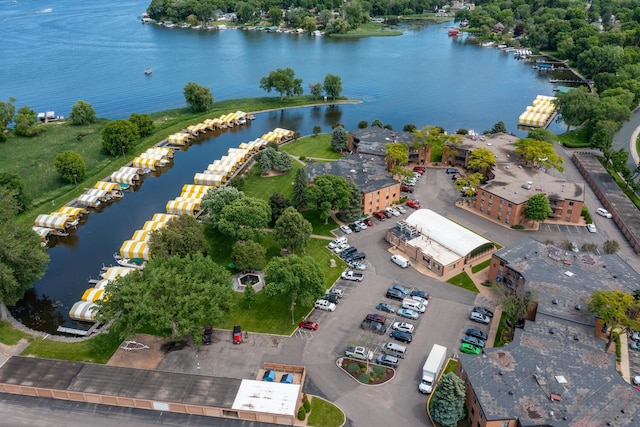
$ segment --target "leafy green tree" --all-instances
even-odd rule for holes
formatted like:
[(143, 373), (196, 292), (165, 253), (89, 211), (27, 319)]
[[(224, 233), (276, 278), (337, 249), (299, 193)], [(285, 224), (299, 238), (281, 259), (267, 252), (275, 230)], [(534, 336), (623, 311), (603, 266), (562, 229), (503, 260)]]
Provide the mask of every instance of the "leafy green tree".
[(104, 151), (113, 156), (117, 156), (124, 151), (129, 151), (135, 144), (139, 137), (138, 130), (134, 124), (126, 120), (115, 120), (106, 124), (101, 131), (102, 141), (102, 146)]
[(96, 121), (96, 112), (91, 104), (82, 100), (78, 100), (72, 107), (68, 120), (69, 124), (76, 126), (82, 126), (95, 123)]
[(317, 28), (318, 23), (316, 18), (311, 16), (307, 16), (303, 19), (303, 23), (302, 28), (303, 28), (308, 32), (312, 32), (316, 30)]
[(237, 240), (251, 240), (258, 241), (262, 239), (265, 233), (263, 230), (267, 228), (271, 219), (271, 210), (267, 201), (261, 199), (250, 197), (245, 197), (236, 200), (223, 208), (219, 215), (218, 226), (218, 230), (223, 234)]
[(147, 114), (142, 114), (134, 113), (130, 115), (128, 120), (136, 126), (138, 130), (140, 137), (145, 137), (149, 135), (153, 132), (154, 128), (154, 124), (152, 118)]
[(629, 152), (624, 148), (622, 148), (613, 152), (611, 156), (611, 161), (614, 171), (620, 173), (624, 176), (630, 175), (630, 171), (627, 165), (629, 157)]
[(124, 339), (142, 331), (155, 331), (176, 341), (189, 336), (197, 346), (202, 343), (202, 326), (208, 324), (220, 324), (230, 310), (232, 297), (231, 276), (225, 269), (200, 253), (183, 257), (175, 255), (165, 259), (152, 259), (139, 274), (130, 274), (108, 284), (105, 289), (109, 297), (97, 302), (98, 308), (97, 319), (105, 323), (113, 321), (110, 330)]
[(30, 137), (34, 136), (38, 134), (38, 128), (36, 124), (37, 118), (36, 112), (27, 106), (22, 106), (18, 111), (15, 117), (15, 131), (17, 135), (23, 136)]
[(473, 169), (479, 170), (482, 174), (486, 176), (487, 172), (495, 165), (496, 161), (495, 156), (492, 151), (486, 148), (483, 147), (473, 150), (469, 157), (468, 162), (468, 168)]
[(557, 135), (547, 129), (541, 128), (536, 128), (529, 131), (527, 138), (536, 140), (543, 141), (550, 143), (553, 143), (557, 141)]
[(348, 140), (348, 136), (346, 131), (343, 126), (336, 126), (332, 132), (331, 143), (331, 147), (336, 151), (342, 152), (347, 149)]
[(545, 221), (552, 212), (552, 211), (548, 197), (543, 193), (537, 193), (529, 198), (526, 205), (523, 213), (525, 217), (533, 221)]
[(86, 171), (86, 165), (82, 155), (70, 150), (57, 154), (54, 160), (54, 165), (57, 171), (65, 181), (76, 184), (84, 178)]
[(274, 225), (280, 216), (287, 208), (291, 206), (290, 200), (283, 194), (276, 191), (272, 193), (269, 199), (269, 204), (271, 208), (272, 216), (272, 222)]
[[(633, 295), (619, 290), (597, 290), (592, 293), (588, 306), (589, 313), (601, 319), (606, 326), (610, 328), (621, 327), (623, 333), (630, 329), (635, 330), (640, 330), (640, 319), (628, 317), (630, 312), (637, 312), (638, 308), (638, 303)], [(606, 348), (609, 348), (614, 338), (614, 334), (609, 334), (608, 340)]]
[(371, 123), (371, 127), (375, 127), (384, 128), (384, 126), (380, 119), (376, 119)]
[(328, 97), (334, 99), (339, 97), (342, 91), (342, 82), (340, 77), (336, 75), (331, 74), (327, 74), (325, 77), (323, 87), (324, 91)]
[(604, 45), (606, 46), (593, 46), (579, 54), (577, 58), (577, 67), (588, 77), (592, 77), (603, 72), (608, 72), (615, 73), (617, 69), (624, 65), (624, 52), (621, 46)]
[(0, 123), (0, 143), (5, 142), (8, 140), (8, 136), (6, 132), (6, 128)]
[[(315, 178), (313, 184), (307, 187), (306, 192), (308, 203), (310, 208), (326, 212), (336, 209), (344, 209), (348, 207), (351, 201), (351, 189), (344, 177), (325, 174)], [(328, 223), (328, 217), (325, 217), (325, 224)]]
[(277, 152), (273, 160), (273, 169), (280, 172), (287, 172), (292, 169), (293, 166), (291, 158), (287, 152), (283, 151), (281, 152)]
[(491, 130), (488, 132), (491, 134), (503, 133), (507, 133), (507, 129), (505, 124), (501, 119), (499, 122), (495, 123)]
[(19, 175), (9, 172), (0, 172), (0, 189), (7, 189), (11, 195), (12, 194), (16, 204), (17, 204), (17, 213), (20, 213), (24, 211), (29, 207), (31, 200), (25, 189), (24, 184)]
[(529, 303), (533, 301), (535, 293), (526, 291), (521, 294), (517, 293), (513, 293), (506, 296), (502, 303), (503, 312), (511, 322), (512, 324), (516, 324), (521, 319), (525, 317)]
[(287, 207), (275, 223), (273, 238), (284, 248), (290, 249), (294, 252), (298, 249), (303, 249), (308, 245), (312, 231), (312, 224), (304, 218), (294, 207)]
[(0, 101), (0, 124), (5, 128), (9, 126), (9, 124), (13, 122), (15, 118), (15, 104), (16, 98), (10, 97), (8, 101)]
[(205, 220), (206, 223), (213, 224), (217, 223), (220, 213), (225, 206), (229, 205), (236, 200), (245, 197), (244, 193), (236, 188), (231, 186), (224, 186), (211, 189), (206, 193), (201, 202), (201, 206), (207, 213)]
[(316, 261), (310, 257), (300, 257), (296, 255), (289, 255), (285, 257), (275, 257), (271, 259), (265, 268), (265, 280), (267, 284), (264, 291), (270, 296), (283, 295), (287, 295), (290, 299), (290, 307), (292, 314), (292, 319), (294, 316), (294, 310), (296, 303), (300, 303), (304, 305), (311, 305), (316, 298), (324, 293), (324, 277), (320, 267)]
[(478, 187), (481, 183), (484, 177), (481, 173), (477, 172), (467, 175), (467, 178), (462, 178), (455, 180), (454, 184), (457, 190), (463, 192), (465, 197), (466, 196), (470, 197), (475, 195)]
[(255, 299), (256, 295), (256, 293), (251, 283), (246, 283), (245, 286), (244, 296), (244, 300), (247, 305), (247, 308), (251, 310), (251, 306)]
[(322, 83), (317, 82), (319, 83), (309, 84), (310, 94), (316, 99), (320, 98), (322, 95), (323, 88)]
[(387, 162), (392, 168), (406, 164), (408, 160), (409, 149), (407, 145), (403, 143), (387, 143), (385, 149), (385, 153)]
[(619, 249), (620, 246), (618, 242), (614, 240), (606, 240), (603, 244), (603, 250), (605, 254), (612, 254), (616, 253)]
[(150, 245), (150, 249), (154, 259), (166, 259), (173, 256), (185, 257), (191, 254), (199, 253), (207, 255), (209, 248), (205, 235), (203, 227), (195, 218), (189, 215), (180, 215), (180, 216), (168, 222), (166, 227), (153, 232)]
[(14, 192), (5, 187), (0, 187), (0, 243), (0, 293), (0, 302), (11, 306), (21, 299), (34, 282), (43, 277), (49, 262), (49, 256), (41, 245), (39, 236), (31, 230), (31, 226), (14, 221), (19, 209), (16, 201)]
[(456, 427), (459, 420), (464, 419), (464, 406), (466, 394), (465, 384), (461, 379), (452, 372), (450, 372), (443, 375), (438, 382), (434, 395), (431, 401), (430, 413), (435, 421), (444, 427)]
[(412, 124), (408, 123), (410, 124), (405, 124), (403, 128), (403, 131), (408, 132), (413, 132), (417, 130), (417, 127), (413, 124)]
[(590, 115), (597, 101), (597, 95), (590, 95), (585, 88), (581, 87), (577, 89), (572, 89), (565, 93), (558, 93), (556, 103), (558, 112), (567, 125), (567, 132), (569, 132), (570, 128), (584, 122)]
[(274, 5), (269, 8), (268, 15), (269, 13), (269, 19), (272, 26), (277, 26), (282, 22), (283, 16), (282, 10), (278, 6)]
[(183, 92), (187, 106), (192, 112), (199, 113), (209, 111), (213, 106), (214, 98), (209, 87), (199, 85), (194, 82), (190, 82), (185, 85)]
[(282, 69), (277, 69), (270, 72), (268, 76), (261, 78), (260, 83), (260, 88), (270, 93), (273, 89), (280, 94), (280, 101), (282, 101), (285, 96), (300, 95), (303, 93), (302, 84), (302, 79), (296, 79), (294, 70), (290, 68), (286, 68)]
[(562, 172), (564, 169), (562, 165), (564, 161), (562, 157), (558, 155), (552, 143), (527, 138), (519, 139), (515, 144), (515, 152), (523, 156), (526, 165), (537, 166), (541, 166), (549, 169), (552, 168), (556, 169)]
[(349, 22), (345, 20), (340, 18), (330, 19), (327, 23), (325, 27), (325, 32), (328, 34), (344, 34), (348, 32), (351, 28)]
[(252, 270), (260, 270), (264, 267), (266, 258), (266, 249), (260, 244), (251, 240), (245, 241), (238, 241), (233, 245), (231, 257), (236, 266), (237, 269), (242, 271), (251, 269)]
[(413, 131), (413, 139), (411, 145), (411, 149), (422, 150), (426, 156), (427, 148), (431, 148), (432, 152), (442, 153), (444, 145), (458, 146), (462, 140), (459, 135), (467, 133), (456, 132), (454, 135), (447, 135), (442, 127), (434, 126), (426, 126), (421, 129)]
[(619, 130), (620, 124), (617, 122), (610, 120), (600, 120), (602, 121), (597, 121), (591, 125), (592, 131), (589, 141), (590, 147), (598, 149), (602, 152), (606, 163), (609, 162), (613, 154), (612, 144), (615, 133)]
[(307, 186), (307, 176), (304, 168), (301, 168), (296, 171), (294, 182), (293, 196), (292, 205), (297, 208), (302, 208), (300, 207), (306, 206), (307, 202), (306, 190)]
[(358, 129), (365, 129), (369, 126), (367, 121), (365, 120), (363, 120), (358, 122)]
[(322, 132), (322, 130), (321, 126), (315, 124), (312, 131), (314, 136), (316, 136)]

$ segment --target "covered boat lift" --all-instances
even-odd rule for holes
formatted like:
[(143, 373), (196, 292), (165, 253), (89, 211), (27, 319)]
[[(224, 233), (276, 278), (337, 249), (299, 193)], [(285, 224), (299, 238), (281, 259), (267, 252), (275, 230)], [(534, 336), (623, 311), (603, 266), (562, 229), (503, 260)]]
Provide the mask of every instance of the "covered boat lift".
[(69, 218), (66, 216), (55, 216), (51, 215), (41, 214), (36, 218), (35, 222), (35, 226), (53, 229), (63, 231), (67, 228), (67, 223), (69, 222)]
[(187, 145), (190, 140), (191, 136), (190, 134), (181, 132), (175, 134), (169, 135), (168, 139), (168, 143), (173, 145), (182, 146)]
[(86, 195), (98, 197), (100, 201), (104, 202), (107, 201), (111, 200), (111, 194), (109, 191), (105, 190), (98, 189), (92, 188), (94, 189), (87, 189), (84, 194)]
[(97, 306), (95, 303), (86, 301), (77, 301), (72, 307), (69, 313), (69, 317), (74, 320), (94, 322), (95, 321)]
[(145, 154), (158, 154), (164, 157), (169, 158), (173, 158), (174, 156), (174, 149), (169, 147), (152, 147), (143, 152), (141, 156), (144, 157)]
[[(111, 281), (116, 279), (119, 277), (124, 276), (136, 270), (128, 268), (116, 266), (114, 267), (109, 267), (105, 272), (101, 274), (101, 277), (106, 280)], [(142, 242), (134, 242), (137, 243), (144, 243)], [(128, 241), (125, 241), (125, 245)]]
[(186, 184), (182, 186), (181, 197), (196, 196), (202, 197), (214, 187), (202, 185)]
[(104, 289), (88, 288), (90, 289), (85, 290), (81, 299), (83, 301), (94, 302), (98, 300), (102, 300), (104, 297), (104, 293), (105, 295)]
[(83, 194), (76, 199), (76, 202), (81, 205), (96, 208), (101, 204), (100, 198), (97, 196), (93, 196), (85, 194)]
[(226, 180), (227, 176), (220, 174), (214, 174), (196, 173), (194, 176), (194, 183), (198, 185), (204, 185), (216, 187), (220, 187)]
[(197, 206), (196, 203), (188, 202), (183, 202), (172, 200), (166, 204), (166, 209), (167, 213), (172, 214), (182, 215), (184, 214), (194, 216), (197, 210)]
[(135, 230), (130, 240), (143, 242), (148, 243), (151, 237), (151, 232), (147, 230)]
[[(141, 241), (127, 240), (122, 245), (119, 252), (122, 258), (139, 258), (143, 259), (147, 262), (151, 257), (150, 250), (147, 243)], [(114, 268), (122, 268), (130, 272), (135, 270), (129, 268), (123, 267), (111, 267)], [(104, 279), (110, 279), (105, 276)]]
[(155, 231), (165, 227), (167, 222), (157, 221), (146, 221), (144, 224), (142, 229), (146, 231)]
[(155, 159), (149, 158), (148, 158), (137, 157), (132, 160), (132, 165), (135, 167), (148, 169), (154, 172), (160, 161)]
[(177, 215), (168, 214), (164, 213), (155, 213), (152, 218), (152, 221), (166, 223), (177, 218)]
[(140, 178), (137, 174), (133, 174), (120, 172), (115, 172), (111, 174), (110, 179), (115, 183), (122, 183), (130, 185), (135, 185)]

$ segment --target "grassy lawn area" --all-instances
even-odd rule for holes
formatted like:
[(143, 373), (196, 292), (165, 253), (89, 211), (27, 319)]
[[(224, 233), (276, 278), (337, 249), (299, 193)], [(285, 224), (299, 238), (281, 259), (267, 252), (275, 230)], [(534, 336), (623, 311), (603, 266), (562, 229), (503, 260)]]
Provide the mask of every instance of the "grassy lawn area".
[(579, 129), (570, 131), (566, 133), (557, 136), (559, 142), (564, 146), (570, 148), (584, 148), (589, 147), (589, 136), (585, 127)]
[(486, 268), (490, 265), (491, 260), (489, 259), (478, 264), (473, 266), (472, 269), (471, 269), (474, 274)]
[(466, 272), (463, 272), (447, 280), (446, 282), (465, 289), (475, 293), (479, 293), (479, 291), (475, 285), (473, 281)]
[(22, 338), (29, 340), (32, 336), (19, 330), (14, 328), (9, 322), (4, 321), (0, 321), (0, 342), (4, 344), (9, 346), (17, 344)]
[(31, 356), (71, 361), (77, 361), (97, 363), (106, 363), (115, 352), (122, 341), (113, 334), (100, 334), (82, 342), (74, 343), (61, 342), (44, 339), (39, 337), (32, 340), (29, 346), (22, 352), (21, 356)]
[(341, 154), (333, 150), (331, 146), (331, 133), (327, 134), (320, 134), (316, 136), (312, 135), (301, 138), (296, 141), (288, 143), (282, 146), (280, 150), (288, 153), (293, 156), (299, 157), (303, 156), (307, 158), (332, 159), (336, 160), (341, 158)]
[(345, 415), (340, 409), (330, 402), (320, 398), (314, 397), (311, 400), (311, 411), (308, 418), (307, 423), (308, 426), (321, 427), (339, 427), (343, 425), (345, 421)]
[(330, 37), (337, 38), (371, 37), (374, 36), (397, 36), (402, 35), (402, 31), (391, 30), (387, 28), (380, 24), (373, 22), (368, 22), (361, 25), (355, 30), (351, 30), (344, 34), (331, 34)]
[(306, 210), (300, 212), (304, 218), (308, 220), (313, 226), (313, 234), (325, 236), (333, 238), (336, 236), (330, 232), (338, 228), (338, 224), (330, 217), (326, 225), (320, 217), (320, 212), (317, 210)]
[(247, 197), (253, 197), (263, 199), (268, 201), (270, 196), (276, 191), (284, 195), (290, 200), (293, 195), (293, 183), (297, 170), (305, 167), (296, 161), (292, 161), (293, 167), (288, 173), (282, 175), (262, 177), (260, 173), (260, 169), (258, 164), (254, 164), (249, 172), (245, 176), (245, 183), (243, 191)]
[(444, 369), (442, 375), (444, 375), (451, 372), (455, 374), (456, 372), (457, 367), (458, 363), (458, 360), (454, 359), (450, 359)]

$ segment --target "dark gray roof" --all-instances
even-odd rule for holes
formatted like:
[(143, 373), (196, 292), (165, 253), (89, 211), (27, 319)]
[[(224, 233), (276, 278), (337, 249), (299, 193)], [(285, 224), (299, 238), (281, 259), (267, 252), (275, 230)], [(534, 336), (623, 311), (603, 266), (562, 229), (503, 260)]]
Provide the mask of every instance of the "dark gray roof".
[(61, 390), (132, 398), (147, 399), (231, 409), (242, 380), (237, 379), (168, 372), (145, 370), (102, 365), (13, 356), (0, 369), (0, 383), (11, 384)]
[[(608, 421), (617, 426), (640, 426), (640, 392), (625, 382), (616, 371), (615, 355), (605, 353), (605, 341), (594, 337), (595, 318), (586, 311), (588, 297), (596, 289), (617, 289), (632, 293), (639, 288), (640, 276), (617, 255), (576, 254), (526, 238), (493, 254), (525, 277), (525, 289), (534, 290), (538, 307), (535, 322), (527, 320), (524, 330), (517, 330), (514, 342), (504, 347), (487, 349), (484, 356), (459, 355), (487, 419), (492, 420), (517, 417), (523, 426), (551, 425), (556, 426), (605, 426)], [(561, 396), (561, 401), (550, 401), (551, 393)], [(559, 383), (555, 376), (563, 376), (567, 381), (566, 385)]]
[(386, 169), (384, 159), (374, 156), (369, 156), (361, 154), (350, 154), (336, 161), (316, 164), (306, 166), (307, 181), (312, 182), (318, 176), (329, 174), (337, 176), (341, 176), (347, 179), (352, 179), (362, 193), (367, 193), (381, 189), (398, 183)]
[(377, 127), (370, 127), (365, 129), (360, 129), (356, 131), (350, 132), (354, 138), (354, 142), (357, 146), (357, 152), (361, 154), (385, 157), (385, 144), (396, 142), (402, 142), (411, 145), (413, 138), (413, 132), (399, 132)]

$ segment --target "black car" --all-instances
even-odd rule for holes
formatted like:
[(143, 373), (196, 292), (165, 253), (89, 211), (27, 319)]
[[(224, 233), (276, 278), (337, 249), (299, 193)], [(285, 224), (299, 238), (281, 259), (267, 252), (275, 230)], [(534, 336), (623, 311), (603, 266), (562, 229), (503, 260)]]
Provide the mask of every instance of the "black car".
[(493, 312), (488, 309), (484, 307), (479, 306), (475, 306), (472, 311), (475, 312), (482, 314), (491, 318), (494, 316)]
[(204, 328), (203, 339), (203, 344), (208, 345), (210, 345), (212, 342), (212, 337), (213, 331), (212, 326), (207, 326)]
[(360, 232), (361, 230), (360, 226), (354, 223), (352, 223), (348, 226), (355, 232)]
[(345, 257), (344, 259), (347, 263), (351, 262), (364, 260), (366, 258), (366, 254), (362, 252), (353, 252)]
[(389, 288), (386, 293), (386, 297), (391, 299), (400, 300), (400, 301), (404, 299), (405, 295), (400, 291), (396, 289), (390, 288)]
[(459, 174), (459, 170), (455, 168), (447, 168), (446, 171), (447, 174)]
[(429, 293), (418, 289), (415, 289), (410, 292), (410, 296), (417, 296), (428, 300), (429, 298)]
[(344, 259), (345, 259), (350, 255), (353, 253), (357, 252), (357, 248), (353, 246), (350, 247), (342, 251), (339, 255)]
[(338, 295), (331, 294), (323, 296), (323, 299), (328, 301), (337, 305), (339, 303), (339, 299)]
[(486, 341), (488, 337), (489, 336), (485, 333), (477, 329), (472, 328), (465, 330), (465, 335), (472, 336)]
[(381, 323), (375, 321), (365, 320), (361, 323), (361, 328), (367, 331), (370, 331), (376, 334), (383, 335), (387, 332), (387, 327)]
[(412, 341), (412, 334), (402, 331), (392, 331), (390, 334), (391, 337), (399, 341), (406, 343), (411, 343)]

